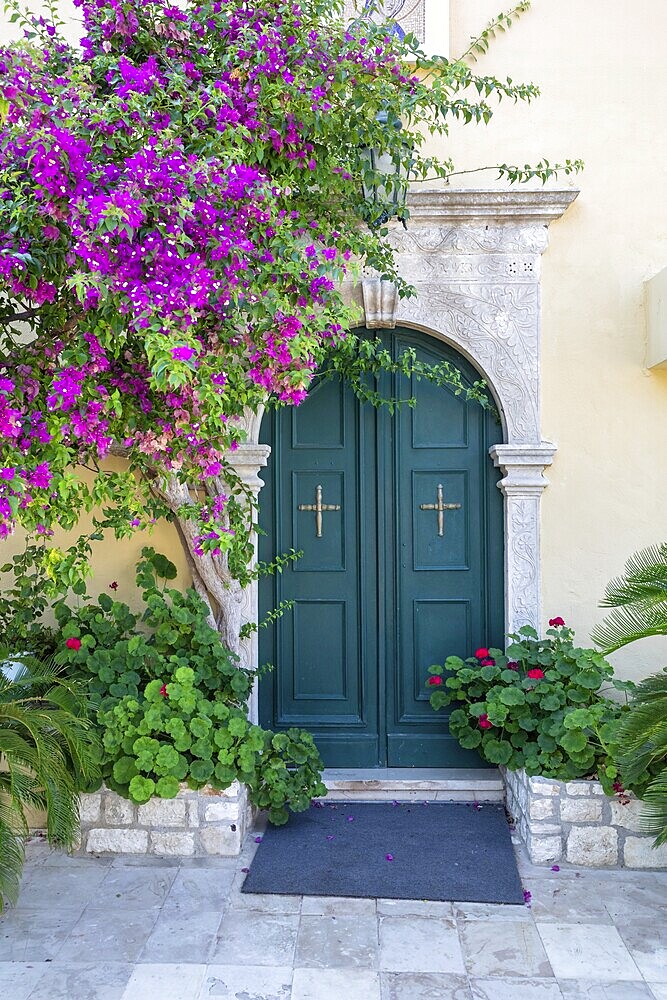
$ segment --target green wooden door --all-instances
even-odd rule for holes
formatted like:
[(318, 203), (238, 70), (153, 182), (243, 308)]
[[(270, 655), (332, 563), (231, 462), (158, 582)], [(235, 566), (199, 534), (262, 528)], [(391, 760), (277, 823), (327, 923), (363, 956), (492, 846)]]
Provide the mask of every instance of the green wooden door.
[[(452, 653), (466, 656), (479, 645), (500, 644), (503, 636), (502, 503), (488, 447), (500, 439), (500, 429), (493, 417), (445, 389), (397, 376), (382, 387), (383, 394), (417, 398), (416, 408), (401, 407), (395, 415), (360, 404), (348, 388), (334, 380), (316, 384), (303, 406), (274, 412), (264, 420), (263, 439), (273, 447), (260, 500), (260, 557), (266, 559), (294, 547), (304, 555), (281, 574), (260, 581), (260, 619), (283, 600), (294, 601), (294, 609), (260, 634), (260, 660), (275, 666), (260, 682), (260, 717), (263, 724), (277, 730), (299, 725), (312, 731), (327, 767), (448, 767), (480, 765), (478, 755), (462, 750), (449, 734), (445, 714), (432, 712), (424, 685), (428, 666)], [(395, 353), (414, 346), (425, 361), (453, 361), (471, 382), (479, 376), (455, 351), (423, 334), (402, 330), (384, 335)]]

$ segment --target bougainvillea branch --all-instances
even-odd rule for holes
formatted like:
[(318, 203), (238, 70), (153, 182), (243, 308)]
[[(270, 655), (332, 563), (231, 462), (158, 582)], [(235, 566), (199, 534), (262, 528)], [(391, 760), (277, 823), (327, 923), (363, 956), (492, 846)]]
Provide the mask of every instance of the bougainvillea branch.
[[(403, 296), (411, 293), (396, 271), (387, 228), (375, 227), (361, 185), (376, 180), (363, 149), (374, 145), (420, 177), (450, 175), (453, 165), (423, 153), (427, 133), (446, 133), (449, 120), (489, 121), (493, 99), (531, 100), (536, 87), (475, 75), (465, 62), (425, 57), (415, 39), (364, 19), (345, 29), (341, 0), (227, 0), (171, 6), (163, 0), (78, 0), (84, 25), (80, 50), (65, 43), (57, 19), (24, 17), (26, 41), (0, 50), (0, 462), (0, 536), (17, 525), (48, 540), (56, 525), (73, 529), (84, 512), (94, 513), (94, 525), (122, 537), (163, 515), (178, 519), (190, 558), (199, 560), (201, 585), (213, 595), (243, 578), (250, 548), (242, 491), (229, 466), (229, 456), (244, 438), (244, 415), (264, 405), (298, 405), (322, 361), (338, 356), (331, 368), (355, 380), (363, 363), (350, 330), (358, 319), (340, 295), (340, 281), (363, 264), (396, 281)], [(407, 180), (407, 170), (384, 185), (388, 205)], [(119, 448), (126, 459), (124, 472), (105, 462)], [(52, 574), (64, 555), (44, 544)], [(441, 370), (432, 377), (456, 383), (457, 373)], [(382, 124), (401, 119), (402, 131)], [(70, 560), (67, 579), (77, 577)]]

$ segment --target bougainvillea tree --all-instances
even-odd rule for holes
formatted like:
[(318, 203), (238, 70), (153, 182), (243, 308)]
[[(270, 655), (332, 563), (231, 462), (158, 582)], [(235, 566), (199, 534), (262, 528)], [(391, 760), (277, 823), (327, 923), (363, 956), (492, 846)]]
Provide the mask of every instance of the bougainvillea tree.
[[(371, 266), (409, 290), (396, 274), (387, 228), (377, 224), (378, 208), (365, 201), (362, 183), (374, 180), (364, 149), (374, 146), (420, 178), (451, 175), (454, 167), (425, 153), (427, 133), (446, 133), (452, 119), (488, 122), (495, 99), (531, 100), (537, 88), (474, 74), (466, 59), (426, 58), (415, 39), (367, 14), (346, 28), (340, 0), (185, 0), (176, 6), (161, 0), (77, 0), (83, 23), (80, 48), (65, 43), (57, 16), (25, 19), (25, 42), (0, 49), (2, 92), (0, 142), (0, 536), (17, 526), (43, 540), (43, 557), (54, 579), (73, 584), (86, 569), (86, 544), (62, 552), (49, 541), (56, 526), (73, 530), (84, 513), (93, 513), (96, 533), (108, 529), (121, 538), (164, 515), (177, 523), (196, 583), (230, 647), (237, 645), (239, 620), (228, 599), (247, 579), (250, 545), (243, 489), (229, 465), (229, 456), (244, 438), (244, 416), (263, 406), (299, 404), (324, 357), (350, 378), (388, 362), (376, 346), (346, 332), (358, 321), (341, 297), (339, 283), (355, 266)], [(546, 161), (533, 169), (499, 168), (511, 181), (550, 176), (554, 169)], [(388, 204), (406, 179), (407, 169), (383, 188)], [(456, 382), (457, 372), (443, 368), (428, 376)], [(472, 44), (471, 52), (483, 50), (492, 28)]]

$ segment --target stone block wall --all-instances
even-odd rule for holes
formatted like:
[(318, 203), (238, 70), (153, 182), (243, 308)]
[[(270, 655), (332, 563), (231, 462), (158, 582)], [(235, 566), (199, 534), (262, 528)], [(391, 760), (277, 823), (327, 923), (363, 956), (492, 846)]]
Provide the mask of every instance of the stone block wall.
[(236, 782), (223, 791), (208, 786), (198, 791), (192, 791), (185, 784), (174, 799), (155, 798), (142, 805), (135, 804), (105, 787), (94, 793), (82, 795), (80, 807), (81, 829), (80, 851), (93, 854), (127, 854), (183, 857), (234, 856), (239, 854), (246, 832), (253, 824), (253, 812), (248, 800), (246, 787)]
[(538, 777), (528, 777), (524, 771), (511, 772), (504, 769), (507, 808), (515, 823), (518, 835), (527, 848), (532, 862), (541, 866), (563, 861), (582, 867), (602, 868), (667, 869), (667, 844), (655, 850), (652, 846), (654, 838), (641, 832), (640, 815), (642, 804), (632, 796), (626, 805), (616, 798), (606, 796), (599, 782), (587, 780), (564, 782)]

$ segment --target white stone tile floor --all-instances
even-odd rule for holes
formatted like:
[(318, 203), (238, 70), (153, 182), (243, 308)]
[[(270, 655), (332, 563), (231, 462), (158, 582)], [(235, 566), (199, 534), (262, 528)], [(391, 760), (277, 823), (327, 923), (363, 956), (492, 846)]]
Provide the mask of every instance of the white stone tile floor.
[(532, 866), (518, 848), (524, 886), (531, 894), (530, 906), (316, 897), (241, 895), (244, 872), (257, 848), (251, 836), (240, 858), (183, 861), (137, 858), (125, 859), (66, 857), (39, 843), (30, 845), (20, 905), (0, 915), (0, 998), (8, 1000), (367, 1000), (667, 1000), (667, 872), (581, 871), (564, 865), (558, 872)]

